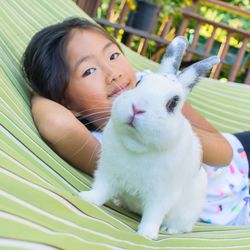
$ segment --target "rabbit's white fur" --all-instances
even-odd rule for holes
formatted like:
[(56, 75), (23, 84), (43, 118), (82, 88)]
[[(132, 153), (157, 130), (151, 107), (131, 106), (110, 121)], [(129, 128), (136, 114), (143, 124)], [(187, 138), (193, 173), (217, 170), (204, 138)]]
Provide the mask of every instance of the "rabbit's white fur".
[[(179, 67), (179, 61), (186, 47), (186, 40), (182, 37), (177, 37), (171, 45), (163, 60), (159, 73), (154, 73), (144, 76), (139, 86), (120, 95), (114, 102), (112, 107), (111, 118), (104, 129), (101, 155), (96, 172), (92, 190), (80, 192), (80, 196), (84, 199), (99, 206), (113, 198), (118, 197), (122, 204), (132, 211), (142, 214), (142, 218), (138, 230), (139, 234), (153, 239), (157, 237), (160, 226), (170, 233), (190, 232), (198, 218), (204, 204), (207, 184), (206, 174), (201, 164), (201, 145), (189, 122), (183, 115), (181, 110), (187, 95), (197, 77), (202, 72), (197, 69), (202, 64), (192, 65), (189, 72), (182, 71), (187, 76), (191, 71), (195, 71), (190, 78), (195, 78), (189, 83), (181, 84), (178, 78), (183, 78), (182, 73), (178, 76), (174, 75)], [(178, 97), (176, 107), (170, 112), (167, 107), (172, 97)], [(164, 61), (171, 60), (171, 55), (174, 66), (170, 71), (163, 69)], [(210, 64), (205, 71), (209, 70), (213, 64), (218, 63), (218, 58), (210, 58)], [(181, 48), (179, 52), (172, 51), (178, 44)], [(133, 115), (133, 107), (142, 112)], [(187, 83), (188, 79), (184, 78)]]

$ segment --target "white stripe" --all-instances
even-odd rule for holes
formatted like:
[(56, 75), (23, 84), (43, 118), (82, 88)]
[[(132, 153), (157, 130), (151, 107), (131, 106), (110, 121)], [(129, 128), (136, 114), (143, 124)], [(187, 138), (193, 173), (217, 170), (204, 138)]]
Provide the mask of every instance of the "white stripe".
[[(49, 218), (58, 220), (70, 226), (72, 226), (77, 227), (77, 228), (82, 230), (84, 228), (79, 227), (79, 226), (74, 224), (74, 223), (66, 221), (63, 219), (62, 219), (50, 214), (48, 214), (44, 211), (29, 204), (23, 201), (21, 201), (17, 198), (3, 191), (0, 191), (1, 194), (6, 197), (10, 199), (15, 201), (16, 202), (20, 203), (28, 208), (30, 208), (42, 214), (44, 214), (49, 217)], [(181, 238), (171, 236), (171, 239), (166, 239), (160, 240), (158, 241), (163, 241), (167, 240), (167, 241), (171, 240), (175, 240), (176, 239), (181, 240)], [(192, 237), (193, 239), (201, 241), (207, 241), (207, 239), (203, 239)], [(214, 239), (216, 241), (224, 241), (227, 239)], [(249, 239), (249, 237), (245, 238), (241, 238), (244, 239)], [(190, 238), (186, 239), (184, 240), (187, 240), (192, 239)], [(96, 232), (92, 232), (91, 230), (91, 233), (95, 233), (96, 235)], [(120, 241), (125, 243), (127, 241)], [(210, 238), (209, 241), (213, 241), (213, 239), (211, 240)], [(179, 247), (175, 248), (178, 249), (179, 249)], [(103, 236), (102, 233), (101, 235)], [(238, 240), (240, 239), (235, 239)]]
[[(16, 120), (24, 127), (26, 132), (31, 136), (36, 138), (36, 139), (40, 140), (40, 138), (37, 133), (32, 128), (32, 127), (34, 128), (35, 126), (31, 119), (27, 119), (27, 116), (26, 119), (30, 121), (30, 126), (28, 126), (26, 122), (24, 122), (22, 118), (18, 115), (15, 115), (18, 113), (14, 110), (13, 110), (6, 100), (4, 99), (0, 96), (0, 99), (1, 111), (5, 110), (7, 112), (5, 113), (1, 112), (6, 118), (6, 114), (10, 114), (13, 115)], [(18, 108), (20, 113), (22, 113), (21, 109)], [(28, 114), (30, 118), (31, 115), (32, 114)], [(12, 122), (15, 126), (17, 125)], [(8, 118), (10, 121), (9, 117)]]
[(220, 120), (225, 121), (231, 122), (232, 123), (236, 125), (247, 127), (249, 127), (249, 124), (247, 123), (242, 122), (230, 119), (230, 118), (223, 117), (219, 115), (206, 110), (205, 109), (200, 107), (196, 107), (196, 109), (197, 109), (203, 113), (206, 114), (208, 114), (214, 117), (220, 119), (216, 121), (219, 122)]
[[(26, 202), (21, 200), (13, 195), (2, 190), (0, 190), (0, 195), (1, 195), (12, 201), (22, 205), (23, 206), (51, 219), (54, 220), (58, 221), (70, 227), (73, 227), (79, 230), (87, 232), (91, 234), (99, 236), (113, 241), (122, 243), (130, 245), (143, 247), (147, 248), (152, 248), (150, 247), (146, 245), (140, 244), (126, 240), (122, 240), (112, 237), (112, 235), (106, 234), (101, 233), (90, 229), (85, 228), (65, 219), (59, 217), (38, 208)], [(36, 227), (38, 229), (43, 231), (47, 233), (51, 233), (47, 228), (43, 227), (44, 226), (32, 222), (33, 225), (29, 224), (30, 222), (25, 220), (21, 223), (25, 224)], [(112, 225), (105, 222), (97, 219), (93, 217), (84, 215), (83, 217), (94, 221), (100, 223), (102, 223), (108, 226), (114, 228), (112, 229), (119, 230), (113, 226)], [(163, 247), (152, 247), (153, 250), (154, 249), (160, 249)], [(23, 219), (16, 217), (18, 222)], [(0, 212), (0, 217), (1, 215), (1, 210)], [(0, 168), (0, 172), (2, 172), (1, 170)]]
[(9, 249), (10, 247), (13, 248), (17, 249), (32, 250), (58, 250), (58, 248), (56, 248), (43, 244), (39, 243), (35, 243), (22, 240), (8, 239), (6, 239), (0, 238), (0, 248), (3, 249)]
[[(77, 229), (86, 231), (88, 230), (78, 225), (63, 218), (61, 218), (55, 215), (41, 209), (27, 202), (22, 200), (15, 196), (2, 190), (0, 190), (0, 194), (5, 197), (22, 206), (26, 207), (26, 208), (34, 211), (53, 220), (58, 221), (69, 226), (77, 228)], [(78, 210), (74, 207), (71, 205), (70, 206), (69, 210), (74, 210), (72, 212), (76, 214), (82, 218), (90, 220), (107, 226), (115, 230), (117, 230), (119, 231), (116, 227), (111, 224), (88, 215), (84, 214), (80, 209)], [(57, 199), (55, 200), (61, 204), (63, 203), (56, 198)], [(90, 233), (95, 233), (95, 231), (89, 230)], [(64, 203), (69, 203), (64, 200), (63, 202)], [(0, 167), (0, 171), (3, 172), (1, 169)]]
[[(65, 199), (55, 193), (54, 193), (49, 190), (34, 183), (32, 183), (12, 173), (6, 169), (0, 167), (0, 172), (11, 177), (12, 178), (17, 180), (31, 187), (44, 193), (55, 200), (73, 213), (81, 217), (87, 219), (85, 218), (90, 219), (103, 224), (112, 228), (118, 230), (117, 227), (116, 227), (111, 224), (93, 217), (89, 216), (88, 216), (79, 209), (78, 209)], [(131, 231), (133, 231), (132, 229), (122, 222), (112, 217), (101, 208), (88, 204), (91, 206), (93, 206), (93, 208), (98, 210), (114, 220), (124, 226)], [(44, 211), (37, 208), (28, 203), (26, 203), (27, 208), (28, 207), (40, 212), (40, 213), (45, 214), (50, 217), (50, 215), (53, 216), (54, 219), (59, 218), (55, 216), (50, 214), (48, 214)], [(82, 202), (86, 203), (86, 202), (81, 200)], [(0, 191), (2, 193), (3, 195), (3, 191)], [(21, 203), (24, 205), (25, 203)], [(62, 221), (65, 219), (61, 219)], [(80, 196), (79, 199), (80, 200)]]
[[(222, 101), (218, 101), (214, 99), (211, 99), (206, 96), (199, 95), (201, 94), (199, 93), (192, 93), (192, 94), (189, 98), (189, 100), (199, 102), (203, 105), (207, 105), (207, 107), (215, 107), (213, 106), (225, 108), (225, 109), (223, 109), (223, 113), (227, 108), (228, 109), (232, 112), (235, 112), (232, 114), (235, 114), (237, 112), (242, 112), (246, 113), (245, 117), (249, 117), (250, 113), (248, 109), (240, 107), (237, 107), (234, 103), (234, 106), (232, 102), (232, 105), (223, 103), (223, 99)], [(203, 102), (198, 100), (204, 100)]]
[(250, 86), (248, 85), (235, 82), (222, 82), (218, 80), (210, 78), (205, 77), (201, 77), (199, 82), (202, 84), (208, 84), (206, 83), (217, 86), (219, 84), (226, 87), (229, 87), (237, 89), (239, 88), (241, 89), (245, 89), (249, 91), (250, 91)]
[[(81, 231), (84, 231), (94, 235), (97, 235), (104, 238), (120, 242), (127, 242), (125, 241), (119, 240), (109, 235), (100, 233), (95, 231), (76, 224), (72, 222), (54, 215), (34, 206), (31, 204), (19, 199), (11, 194), (6, 192), (2, 190), (0, 190), (0, 195), (22, 206), (26, 207), (26, 209), (28, 209), (33, 210), (33, 211), (49, 218), (52, 220), (62, 223), (70, 227), (72, 227)], [(93, 220), (93, 224), (95, 222), (100, 223), (119, 231), (117, 228), (110, 224), (103, 221), (97, 219), (91, 216), (88, 216), (82, 213), (82, 215), (78, 211), (77, 214), (86, 219)], [(38, 227), (41, 227), (40, 230), (45, 230), (46, 233), (46, 228), (38, 224), (33, 223)]]
[[(222, 112), (224, 113), (222, 114), (227, 114), (232, 116), (236, 118), (234, 119), (237, 120), (244, 119), (249, 120), (249, 123), (246, 124), (250, 124), (250, 116), (250, 112), (249, 115), (242, 115), (238, 113), (230, 111), (228, 111), (227, 106), (221, 103), (219, 104), (218, 102), (218, 105), (220, 105), (224, 107), (224, 109), (219, 108), (215, 105), (211, 106), (213, 105), (207, 104), (209, 101), (210, 100), (206, 100), (203, 102), (198, 100), (198, 99), (193, 98), (191, 99), (193, 103), (191, 104), (194, 104), (200, 107), (203, 106), (203, 107), (208, 109), (217, 111)], [(216, 103), (215, 101), (212, 102)]]
[[(231, 132), (229, 133), (233, 133), (242, 131), (242, 129), (238, 127), (230, 126), (224, 123), (219, 122), (215, 120), (209, 118), (209, 119), (207, 118), (208, 121), (212, 124), (221, 128), (220, 131), (220, 132), (229, 131)], [(196, 109), (199, 111), (201, 111), (198, 108)]]
[[(189, 243), (189, 245), (190, 246), (173, 246), (167, 247), (169, 246), (164, 246), (163, 249), (168, 249), (172, 250), (176, 249), (193, 250), (217, 250), (228, 250), (226, 249), (235, 250), (249, 250), (250, 248), (250, 244), (248, 245), (238, 246), (201, 246), (195, 247), (190, 245), (193, 243)], [(182, 240), (184, 239), (182, 238), (181, 238)]]
[[(65, 8), (58, 8), (58, 5), (63, 5), (65, 1), (61, 0), (62, 1), (58, 1), (57, 4), (54, 0), (53, 6), (51, 6), (51, 2), (45, 1), (41, 1), (37, 3), (38, 9), (43, 9), (47, 10), (47, 7), (53, 8), (53, 12), (59, 16), (56, 16), (56, 20), (57, 22), (61, 21), (57, 19), (61, 18), (62, 19), (69, 17), (69, 12), (71, 9), (68, 2), (66, 2), (66, 4)], [(74, 8), (74, 13), (72, 15), (76, 16), (75, 10)], [(49, 12), (46, 12), (46, 16), (47, 14), (51, 15), (50, 14)], [(52, 17), (54, 17), (53, 15)]]
[[(72, 1), (68, 2), (68, 1), (61, 0), (60, 3), (62, 7), (61, 9), (55, 7), (58, 5), (54, 5), (53, 11), (59, 15), (63, 18), (68, 18), (70, 15), (70, 17), (75, 16), (83, 16), (88, 19), (93, 21), (93, 19), (92, 19), (88, 16)], [(48, 1), (47, 3), (49, 4)]]
[[(201, 234), (198, 232), (194, 232), (190, 233), (190, 238), (189, 236), (185, 237), (185, 241), (198, 241), (203, 242), (201, 241), (217, 242), (221, 242), (219, 243), (231, 241), (235, 242), (240, 242), (244, 240), (250, 240), (250, 236), (240, 237), (239, 238), (233, 237), (233, 239), (232, 240), (232, 235), (230, 235), (227, 237), (224, 236), (224, 231), (220, 231), (222, 237), (224, 238), (218, 238), (218, 230), (216, 235), (214, 231), (215, 236), (213, 238), (210, 234), (210, 238), (207, 238), (206, 235), (208, 234)], [(165, 238), (157, 240), (160, 242), (165, 242), (165, 241), (169, 242), (174, 241), (179, 241), (184, 240), (183, 236), (181, 237), (179, 237), (175, 235), (171, 235), (171, 238)], [(163, 237), (168, 235), (169, 237), (169, 234), (159, 234)], [(199, 237), (202, 235), (206, 237), (203, 238)], [(183, 234), (179, 234), (180, 236)], [(195, 235), (197, 234), (198, 236)], [(233, 231), (234, 233), (234, 230)]]
[(250, 89), (249, 87), (247, 88), (241, 89), (239, 83), (238, 85), (233, 87), (229, 85), (222, 85), (221, 83), (217, 82), (217, 84), (205, 83), (198, 84), (196, 88), (201, 89), (205, 94), (206, 90), (209, 90), (217, 92), (219, 91), (220, 92), (227, 95), (228, 97), (233, 96), (246, 98), (248, 97), (250, 93)]
[[(44, 167), (51, 173), (59, 180), (65, 184), (68, 187), (75, 193), (78, 193), (78, 190), (70, 183), (66, 181), (62, 178), (60, 174), (57, 173), (43, 161), (34, 154), (15, 138), (11, 135), (9, 137), (16, 141), (14, 142), (19, 145), (19, 147), (26, 151), (31, 157), (35, 159), (36, 162), (38, 162)], [(60, 163), (55, 160), (50, 154), (49, 152), (44, 149), (44, 145), (40, 144), (39, 147), (42, 152), (45, 153), (47, 158), (48, 158), (58, 165), (59, 164), (62, 169), (74, 179), (79, 183), (86, 187), (86, 184), (75, 175), (70, 172), (70, 170), (69, 170)], [(36, 142), (31, 139), (32, 138), (31, 136), (34, 136), (39, 141), (41, 140), (36, 133), (35, 133), (27, 127), (27, 131), (24, 131), (27, 133), (25, 133), (15, 124), (7, 117), (5, 116), (12, 124), (15, 127), (19, 134), (24, 136), (30, 140), (34, 145), (39, 146)], [(89, 182), (86, 177), (83, 176), (84, 181), (86, 178), (86, 182)], [(0, 131), (3, 131), (3, 128), (1, 126)], [(26, 135), (30, 133), (30, 137)], [(16, 118), (20, 119), (17, 115)], [(24, 127), (25, 126), (27, 125), (23, 123)], [(20, 122), (22, 122), (21, 119)], [(1, 107), (1, 102), (0, 105)]]
[[(106, 247), (110, 247), (110, 245), (108, 244), (103, 243), (99, 243), (91, 241), (86, 240), (81, 237), (75, 235), (71, 233), (60, 232), (56, 232), (49, 229), (33, 222), (29, 221), (19, 217), (12, 214), (7, 213), (2, 211), (0, 211), (0, 218), (2, 218), (16, 222), (22, 224), (29, 226), (37, 230), (39, 230), (47, 234), (54, 236), (69, 236), (82, 242), (94, 245)], [(115, 248), (114, 246), (114, 249), (122, 249), (120, 248)]]
[(53, 187), (50, 183), (39, 175), (32, 171), (28, 168), (21, 164), (12, 157), (11, 157), (3, 151), (2, 150), (1, 148), (0, 151), (1, 157), (3, 157), (14, 163), (14, 165), (26, 172), (27, 172), (33, 176), (33, 177), (35, 181), (35, 178), (39, 179), (41, 181), (46, 185), (51, 186), (49, 187)]
[[(6, 52), (1, 48), (1, 45), (0, 47), (1, 57), (8, 61), (12, 66), (13, 64), (13, 61), (18, 64), (19, 66), (20, 62), (18, 60), (16, 55), (14, 54), (13, 53), (5, 42), (6, 41), (3, 41), (1, 37), (0, 35), (0, 40), (3, 44), (4, 46), (5, 44), (5, 48)], [(19, 70), (15, 67), (11, 68), (15, 70), (15, 74), (20, 75), (20, 70)], [(6, 53), (9, 53), (13, 58), (12, 60), (13, 60), (12, 62), (9, 57)], [(11, 71), (10, 73), (12, 73)]]
[[(19, 32), (19, 34), (22, 34), (28, 41), (30, 38), (30, 36), (24, 32), (23, 31), (20, 26), (18, 21), (17, 23), (12, 20), (18, 20), (15, 18), (11, 18), (13, 15), (19, 19), (20, 23), (25, 23), (27, 24), (26, 27), (30, 28), (30, 31), (36, 31), (33, 26), (34, 23), (40, 27), (43, 27), (35, 20), (37, 19), (33, 19), (31, 15), (29, 15), (32, 19), (32, 21), (31, 22), (27, 22), (23, 16), (16, 10), (19, 9), (20, 9), (20, 5), (16, 2), (18, 1), (10, 1), (8, 2), (10, 3), (3, 6), (5, 9), (6, 13), (13, 13), (10, 15), (5, 15), (5, 20), (4, 18), (5, 23), (5, 27), (15, 27)], [(20, 46), (18, 51), (21, 51), (26, 43), (23, 39), (20, 39), (19, 43), (15, 44), (15, 48), (19, 44), (23, 46)], [(11, 5), (10, 4), (12, 4), (16, 6), (11, 6), (11, 8), (7, 8)], [(26, 1), (22, 1), (23, 4)], [(13, 41), (12, 44), (14, 45)], [(33, 12), (32, 10), (31, 14)]]
[[(250, 100), (249, 100), (246, 98), (237, 97), (232, 95), (230, 97), (226, 94), (222, 93), (219, 88), (216, 90), (210, 90), (206, 88), (205, 88), (201, 90), (204, 94), (209, 93), (213, 95), (215, 97), (219, 97), (223, 98), (222, 101), (225, 97), (225, 99), (230, 99), (232, 101), (238, 102), (246, 105), (250, 104)], [(197, 87), (197, 91), (199, 88), (200, 87)]]
[[(41, 168), (45, 168), (48, 172), (63, 184), (69, 188), (72, 192), (77, 193), (78, 193), (78, 190), (70, 183), (66, 181), (62, 178), (60, 174), (59, 174), (52, 168), (48, 166), (39, 158), (34, 154), (20, 142), (14, 137), (13, 136), (9, 136), (9, 138), (12, 138), (15, 142), (16, 146), (24, 151), (32, 157), (30, 158), (33, 158), (35, 162), (39, 163), (39, 164)], [(4, 130), (2, 126), (0, 126), (0, 132), (9, 133), (8, 131)], [(18, 127), (17, 129), (19, 130)], [(20, 132), (22, 131), (17, 131)]]
[[(25, 23), (29, 25), (32, 24), (32, 28), (36, 28), (34, 30), (35, 32), (38, 31), (44, 27), (44, 24), (37, 21), (36, 17), (46, 22), (50, 19), (49, 18), (55, 19), (58, 17), (53, 16), (50, 12), (45, 9), (46, 11), (46, 15), (45, 12), (41, 10), (44, 10), (44, 6), (41, 6), (41, 8), (39, 8), (39, 1), (36, 0), (35, 7), (35, 9), (36, 10), (32, 9), (29, 3), (30, 2), (22, 1), (23, 6), (21, 6), (15, 1), (10, 2), (14, 5), (15, 9), (17, 9), (21, 12), (17, 12), (18, 18), (22, 20)], [(46, 19), (43, 20), (43, 17), (45, 13)], [(31, 13), (35, 13), (35, 15), (29, 14)], [(19, 26), (15, 26), (18, 28), (19, 30)], [(31, 38), (29, 37), (28, 37), (29, 39)]]
[[(16, 109), (14, 112), (16, 113), (16, 110), (21, 114), (22, 114), (22, 118), (18, 116), (17, 118), (18, 118), (28, 127), (26, 128), (34, 127), (34, 123), (33, 123), (32, 119), (28, 119), (29, 116), (30, 118), (30, 106), (29, 108), (29, 112), (28, 114), (28, 109), (25, 107), (24, 109), (24, 105), (20, 103), (20, 99), (22, 99), (23, 98), (18, 98), (19, 96), (18, 97), (14, 99), (12, 95), (12, 99), (8, 94), (2, 86), (1, 91), (2, 93), (0, 94), (4, 93), (8, 98), (8, 102), (3, 101), (2, 96), (0, 100), (5, 103), (7, 108), (11, 108), (11, 106), (12, 104), (15, 108)], [(14, 91), (8, 88), (9, 84), (6, 84), (2, 82), (8, 89), (10, 93)], [(25, 122), (22, 120), (25, 119)], [(1, 84), (1, 80), (0, 78), (0, 82)]]

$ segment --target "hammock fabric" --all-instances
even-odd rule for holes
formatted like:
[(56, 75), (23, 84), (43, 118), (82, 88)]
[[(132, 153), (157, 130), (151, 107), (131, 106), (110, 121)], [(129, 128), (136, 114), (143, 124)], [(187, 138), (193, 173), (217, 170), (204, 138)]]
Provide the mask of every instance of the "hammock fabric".
[[(0, 132), (0, 249), (71, 249), (183, 249), (187, 250), (196, 249), (202, 250), (223, 249), (250, 249), (250, 227), (241, 227), (217, 226), (197, 223), (192, 233), (173, 235), (169, 235), (165, 232), (161, 232), (158, 240), (152, 241), (139, 236), (136, 231), (140, 218), (136, 216), (110, 204), (98, 208), (78, 198), (76, 194), (79, 190), (85, 190), (90, 187), (92, 179), (86, 175), (79, 172), (54, 153), (41, 138), (33, 122), (30, 109), (30, 93), (22, 76), (20, 68), (21, 57), (30, 39), (34, 33), (46, 26), (63, 20), (68, 17), (76, 16), (87, 17), (71, 0), (2, 0), (0, 11)], [(220, 130), (226, 132), (235, 132), (250, 129), (250, 87), (233, 83), (224, 84), (204, 78), (193, 92), (189, 100), (200, 111)], [(156, 69), (157, 65), (124, 47), (125, 52), (137, 70), (148, 69)]]

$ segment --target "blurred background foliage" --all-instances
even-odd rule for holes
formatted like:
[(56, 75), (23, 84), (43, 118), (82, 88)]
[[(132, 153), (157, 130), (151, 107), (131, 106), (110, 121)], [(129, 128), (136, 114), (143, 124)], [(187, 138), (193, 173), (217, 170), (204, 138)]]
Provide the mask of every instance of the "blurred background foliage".
[[(223, 23), (235, 28), (250, 31), (250, 15), (236, 11), (232, 11), (215, 4), (205, 1), (200, 0), (198, 9), (197, 9), (196, 13), (208, 19), (216, 22)], [(156, 35), (160, 35), (165, 23), (168, 22), (170, 16), (173, 16), (173, 22), (170, 30), (164, 38), (170, 41), (175, 37), (182, 20), (181, 9), (187, 6), (191, 8), (193, 7), (196, 1), (188, 0), (145, 0), (147, 1), (161, 6), (161, 10), (159, 14), (154, 34)], [(224, 66), (221, 72), (220, 78), (226, 79), (230, 71), (230, 65), (233, 64), (238, 51), (242, 44), (242, 39), (234, 35), (230, 39), (230, 49), (226, 60), (229, 64)], [(136, 0), (116, 0), (116, 4), (110, 17), (110, 21), (115, 23), (119, 18), (121, 11), (125, 4), (129, 3), (129, 11), (136, 11), (137, 5)], [(213, 29), (212, 25), (205, 24), (201, 26), (199, 33), (200, 35), (198, 45), (196, 49), (202, 51), (207, 39), (211, 36)], [(213, 50), (211, 51), (214, 55), (217, 53), (221, 43), (225, 43), (227, 36), (227, 31), (220, 28), (217, 28), (215, 35), (215, 41)], [(223, 1), (246, 10), (250, 10), (250, 0), (228, 0)], [(154, 60), (152, 57), (157, 51), (159, 47), (157, 43), (153, 41), (148, 41), (148, 47), (144, 55)], [(110, 0), (103, 0), (99, 8), (98, 7), (97, 17), (100, 18), (105, 19)], [(186, 31), (187, 31), (186, 36), (191, 44), (195, 30), (197, 24), (196, 21), (190, 21)], [(134, 51), (138, 51), (141, 44), (141, 38), (136, 36), (130, 46)], [(246, 76), (247, 71), (245, 66), (238, 75), (236, 81), (242, 82)], [(250, 43), (247, 44), (248, 52), (246, 53), (244, 62), (249, 68), (250, 60)], [(117, 39), (121, 41), (124, 34), (124, 30), (120, 30)], [(109, 27), (108, 30), (114, 36), (114, 28)], [(200, 58), (193, 56), (193, 61)], [(123, 25), (126, 25), (127, 16)], [(159, 61), (159, 57), (158, 59), (155, 61)]]
[(226, 0), (223, 2), (227, 2), (236, 6), (242, 7), (247, 9), (250, 10), (250, 1), (248, 0)]
[[(246, 15), (240, 14), (236, 12), (230, 12), (226, 9), (221, 8), (220, 6), (209, 4), (205, 1), (200, 1), (200, 5), (197, 13), (208, 19), (221, 23), (227, 24), (232, 27), (245, 30), (250, 31), (250, 17)], [(176, 29), (178, 28), (181, 22), (182, 15), (181, 14), (181, 9), (186, 6), (192, 7), (194, 1), (190, 0), (147, 0), (150, 2), (155, 3), (161, 6), (161, 9), (156, 30), (160, 28), (161, 23), (168, 21), (169, 15), (174, 15), (174, 21), (172, 25), (173, 26), (171, 31), (168, 38), (166, 37), (167, 40), (171, 40), (175, 34)], [(119, 17), (120, 11), (126, 2), (129, 2), (131, 12), (136, 10), (136, 0), (117, 0), (116, 3), (113, 16), (111, 18), (111, 22), (115, 22)], [(250, 0), (228, 0), (224, 1), (231, 4), (245, 9), (250, 10)], [(101, 5), (98, 11), (97, 18), (105, 18), (108, 7), (110, 0), (103, 0)], [(200, 35), (206, 38), (210, 36), (212, 32), (212, 27), (209, 25), (203, 25), (200, 31)], [(222, 42), (224, 42), (226, 38), (226, 34), (225, 31), (218, 29), (216, 33), (215, 40)], [(229, 44), (238, 48), (240, 45), (237, 40), (237, 37), (232, 37), (232, 38)], [(195, 22), (191, 22), (189, 26), (190, 32), (195, 28), (196, 24)]]

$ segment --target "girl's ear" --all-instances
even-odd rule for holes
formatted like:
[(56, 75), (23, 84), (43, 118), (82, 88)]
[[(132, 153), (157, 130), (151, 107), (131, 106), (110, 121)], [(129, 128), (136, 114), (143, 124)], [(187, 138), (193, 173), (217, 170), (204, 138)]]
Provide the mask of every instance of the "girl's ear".
[(193, 64), (190, 66), (184, 69), (177, 77), (179, 81), (183, 86), (185, 91), (185, 97), (187, 97), (187, 96), (191, 90), (195, 85), (197, 83), (200, 76), (203, 76), (211, 70), (213, 66), (219, 63), (220, 62), (220, 58), (217, 56), (212, 56)]
[(183, 36), (178, 36), (172, 40), (167, 49), (165, 54), (164, 55), (159, 68), (158, 71), (158, 73), (165, 74), (172, 74), (176, 75), (181, 63), (183, 55), (185, 51), (188, 46), (188, 42), (186, 38)]

